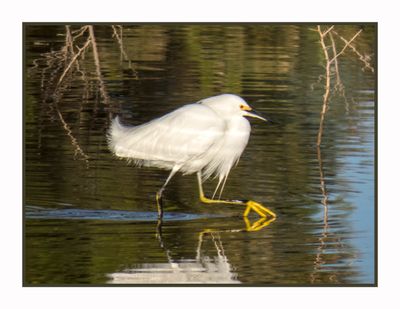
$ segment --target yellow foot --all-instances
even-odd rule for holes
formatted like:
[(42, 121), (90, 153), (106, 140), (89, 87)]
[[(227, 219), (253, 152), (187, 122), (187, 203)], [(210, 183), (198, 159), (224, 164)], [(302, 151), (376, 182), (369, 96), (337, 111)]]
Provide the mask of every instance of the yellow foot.
[(246, 226), (246, 231), (250, 232), (257, 231), (258, 231), (269, 225), (271, 223), (276, 220), (276, 217), (271, 217), (273, 218), (268, 219), (265, 217), (263, 217), (258, 220), (252, 224), (251, 224), (250, 220), (246, 217), (244, 217), (244, 219)]
[(258, 215), (264, 218), (268, 217), (269, 216), (272, 218), (276, 218), (276, 214), (261, 204), (257, 202), (251, 200), (247, 201), (239, 200), (218, 200), (210, 199), (204, 196), (204, 195), (201, 190), (200, 196), (200, 200), (204, 203), (219, 203), (237, 205), (245, 205), (246, 207), (245, 212), (244, 210), (243, 216), (246, 217), (248, 216), (251, 210), (255, 211)]
[(276, 214), (267, 208), (261, 205), (261, 204), (251, 200), (250, 200), (245, 203), (247, 206), (243, 214), (244, 217), (247, 217), (252, 209), (254, 211), (258, 214), (263, 218), (266, 218), (267, 216), (268, 215), (274, 219), (276, 218)]
[(204, 203), (211, 204), (215, 204), (213, 203), (220, 204), (235, 204), (240, 205), (244, 204), (244, 202), (239, 200), (224, 200), (212, 199), (208, 198), (205, 196), (201, 194), (200, 197), (200, 201)]

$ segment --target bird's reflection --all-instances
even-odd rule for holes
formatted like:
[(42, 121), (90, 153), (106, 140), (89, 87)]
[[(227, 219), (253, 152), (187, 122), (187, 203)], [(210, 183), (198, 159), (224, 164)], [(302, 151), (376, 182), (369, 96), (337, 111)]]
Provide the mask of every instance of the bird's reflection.
[[(262, 218), (252, 223), (246, 216), (244, 219), (245, 227), (234, 229), (205, 229), (198, 234), (197, 240), (196, 255), (194, 259), (181, 258), (177, 260), (173, 258), (170, 250), (164, 241), (163, 232), (163, 220), (158, 220), (156, 231), (156, 236), (160, 246), (165, 253), (167, 259), (167, 263), (144, 263), (135, 268), (130, 269), (126, 269), (120, 272), (108, 274), (109, 279), (108, 283), (115, 284), (218, 284), (236, 284), (241, 283), (238, 279), (233, 267), (229, 261), (220, 236), (225, 233), (252, 232), (258, 231), (266, 227), (276, 219), (274, 218)], [(205, 254), (204, 245), (206, 242), (213, 244), (215, 248), (214, 256), (211, 257)]]

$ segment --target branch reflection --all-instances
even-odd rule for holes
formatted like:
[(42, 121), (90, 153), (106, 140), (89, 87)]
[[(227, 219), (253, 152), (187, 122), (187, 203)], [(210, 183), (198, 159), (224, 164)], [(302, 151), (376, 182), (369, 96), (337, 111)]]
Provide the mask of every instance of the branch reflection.
[[(319, 146), (317, 146), (317, 157), (319, 166), (320, 186), (322, 198), (320, 203), (324, 206), (323, 219), (323, 228), (320, 237), (318, 238), (319, 244), (317, 248), (317, 253), (315, 257), (313, 271), (310, 275), (310, 282), (313, 284), (321, 282), (329, 282), (333, 284), (338, 284), (339, 282), (337, 271), (333, 270), (324, 273), (324, 267), (327, 264), (332, 263), (332, 259), (340, 258), (341, 257), (334, 254), (329, 254), (328, 250), (333, 247), (337, 248), (343, 246), (339, 237), (329, 231), (329, 216), (328, 191), (327, 193), (321, 150)], [(324, 277), (329, 274), (328, 278)]]

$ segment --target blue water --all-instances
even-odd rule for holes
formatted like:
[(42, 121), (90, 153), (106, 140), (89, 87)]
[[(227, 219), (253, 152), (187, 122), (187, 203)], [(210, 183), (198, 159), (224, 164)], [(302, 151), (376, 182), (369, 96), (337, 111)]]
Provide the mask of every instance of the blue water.
[[(57, 209), (29, 206), (25, 206), (25, 219), (36, 219), (47, 220), (52, 219), (75, 220), (105, 220), (128, 221), (139, 221), (143, 222), (152, 221), (157, 221), (158, 217), (158, 212), (143, 212), (119, 210), (103, 210), (83, 209), (71, 208)], [(217, 218), (222, 216), (211, 214), (208, 215), (204, 214), (194, 214), (171, 212), (164, 213), (163, 221), (167, 222), (170, 221), (194, 220), (208, 218)]]

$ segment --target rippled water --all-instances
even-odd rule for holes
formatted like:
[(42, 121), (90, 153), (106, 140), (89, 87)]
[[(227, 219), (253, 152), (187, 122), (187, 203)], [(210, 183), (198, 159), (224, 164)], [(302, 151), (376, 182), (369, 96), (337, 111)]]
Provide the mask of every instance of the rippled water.
[[(68, 29), (73, 37), (79, 35), (80, 24), (67, 28), (62, 25), (25, 25), (25, 163), (24, 284), (43, 284), (196, 283), (298, 285), (329, 284), (375, 284), (375, 230), (374, 139), (375, 83), (374, 74), (364, 68), (357, 56), (349, 50), (339, 59), (340, 77), (345, 87), (344, 93), (334, 92), (331, 98), (320, 152), (316, 146), (324, 88), (323, 54), (313, 25), (126, 25), (122, 28), (103, 25), (93, 27), (99, 63), (91, 45), (65, 75), (61, 77), (72, 56), (68, 54)], [(261, 221), (254, 214), (248, 222), (242, 218), (243, 207), (233, 205), (212, 205), (199, 203), (196, 176), (175, 176), (165, 191), (165, 221), (157, 222), (155, 194), (168, 176), (168, 172), (150, 168), (135, 168), (112, 156), (107, 148), (106, 133), (112, 116), (119, 114), (125, 124), (136, 125), (150, 120), (183, 105), (213, 95), (226, 92), (237, 94), (274, 121), (273, 125), (251, 120), (252, 132), (249, 143), (237, 167), (232, 170), (224, 190), (224, 197), (250, 199), (261, 202), (278, 214), (275, 221)], [(367, 54), (375, 55), (375, 28), (364, 25), (362, 34), (355, 42), (357, 48)], [(335, 27), (345, 38), (351, 38), (360, 27), (343, 25)], [(90, 31), (85, 31), (73, 44), (83, 48)], [(210, 195), (217, 182), (205, 183), (205, 191)], [(256, 231), (247, 231), (254, 224), (261, 228)]]

